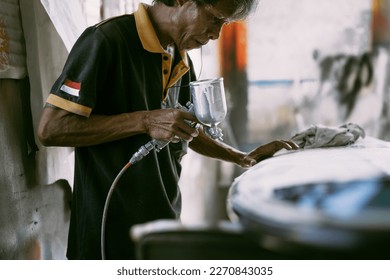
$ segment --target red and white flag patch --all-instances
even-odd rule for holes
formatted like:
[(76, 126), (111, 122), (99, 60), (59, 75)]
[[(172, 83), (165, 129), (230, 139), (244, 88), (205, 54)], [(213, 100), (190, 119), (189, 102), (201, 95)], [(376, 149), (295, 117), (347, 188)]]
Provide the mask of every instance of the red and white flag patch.
[(68, 79), (66, 79), (60, 89), (64, 92), (73, 96), (79, 97), (79, 92), (81, 87), (81, 83), (72, 81)]

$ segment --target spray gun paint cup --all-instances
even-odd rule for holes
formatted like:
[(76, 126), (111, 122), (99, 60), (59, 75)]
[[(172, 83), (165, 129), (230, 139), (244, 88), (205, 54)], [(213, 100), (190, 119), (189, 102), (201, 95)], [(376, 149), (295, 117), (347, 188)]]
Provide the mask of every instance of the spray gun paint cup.
[(224, 86), (223, 82), (223, 78), (217, 78), (215, 79), (210, 79), (195, 81), (190, 83), (190, 88), (191, 92), (192, 100), (194, 107), (195, 114), (197, 118), (202, 124), (206, 126), (205, 131), (213, 138), (222, 140), (222, 133), (221, 129), (216, 126), (225, 119), (227, 111), (226, 100)]

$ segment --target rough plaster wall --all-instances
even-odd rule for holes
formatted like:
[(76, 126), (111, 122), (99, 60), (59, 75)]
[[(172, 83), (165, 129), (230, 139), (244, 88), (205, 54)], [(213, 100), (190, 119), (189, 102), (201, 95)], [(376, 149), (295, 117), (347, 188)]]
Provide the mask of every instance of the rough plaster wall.
[[(29, 79), (9, 79), (3, 76), (0, 80), (0, 259), (20, 260), (25, 259), (65, 259), (70, 210), (71, 189), (69, 183), (65, 180), (60, 180), (69, 172), (68, 151), (62, 152), (50, 150), (50, 155), (46, 148), (41, 147), (37, 153), (32, 152), (27, 145), (27, 135), (34, 130), (50, 87), (63, 65), (66, 54), (65, 48), (48, 19), (39, 0), (14, 0), (24, 8), (20, 14), (23, 25), (23, 30), (26, 49)], [(33, 117), (25, 118), (31, 109)], [(4, 3), (10, 0), (0, 0), (0, 5)]]
[(25, 128), (32, 124), (26, 124), (23, 117), (22, 106), (23, 98), (29, 97), (28, 92), (22, 92), (22, 80), (1, 79), (0, 85), (0, 166), (0, 259), (64, 259), (67, 234), (67, 225), (69, 221), (69, 210), (70, 192), (69, 185), (63, 180), (49, 186), (35, 185), (35, 163), (34, 154), (28, 154)]

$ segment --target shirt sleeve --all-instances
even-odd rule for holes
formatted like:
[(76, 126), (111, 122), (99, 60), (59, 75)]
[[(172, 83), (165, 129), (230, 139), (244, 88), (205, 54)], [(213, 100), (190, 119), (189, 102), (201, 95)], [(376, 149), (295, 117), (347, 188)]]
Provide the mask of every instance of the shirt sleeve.
[(57, 107), (82, 116), (89, 117), (96, 104), (96, 98), (99, 94), (99, 90), (103, 90), (103, 83), (109, 70), (108, 67), (110, 58), (109, 45), (105, 37), (97, 27), (88, 27), (83, 33), (76, 42), (69, 55), (64, 67), (63, 71), (52, 87), (51, 92), (46, 102)]

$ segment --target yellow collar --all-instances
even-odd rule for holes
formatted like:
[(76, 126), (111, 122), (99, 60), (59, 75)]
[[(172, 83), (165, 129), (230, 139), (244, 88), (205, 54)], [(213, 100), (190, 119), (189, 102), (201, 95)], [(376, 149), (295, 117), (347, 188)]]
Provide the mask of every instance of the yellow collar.
[[(166, 53), (160, 43), (155, 30), (151, 22), (148, 14), (146, 10), (147, 5), (143, 3), (140, 3), (138, 9), (134, 14), (136, 23), (137, 31), (144, 49), (150, 52), (155, 53)], [(180, 51), (181, 58), (188, 67), (187, 55), (186, 57), (186, 52)]]

